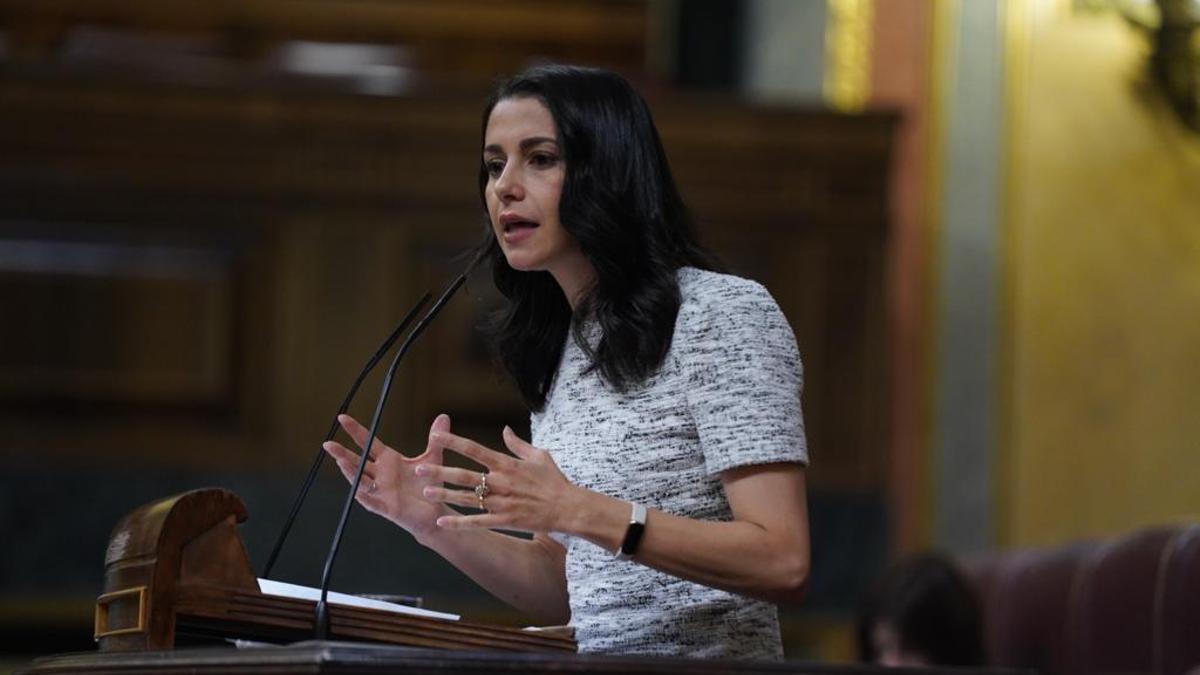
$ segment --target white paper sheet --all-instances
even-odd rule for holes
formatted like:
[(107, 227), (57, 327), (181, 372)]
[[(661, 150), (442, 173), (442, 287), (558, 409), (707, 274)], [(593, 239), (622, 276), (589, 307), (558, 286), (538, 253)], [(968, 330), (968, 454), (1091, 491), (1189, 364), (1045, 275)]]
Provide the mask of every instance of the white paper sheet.
[[(328, 603), (383, 610), (401, 614), (458, 621), (459, 615), (433, 611), (331, 591), (327, 595)], [(259, 578), (258, 583), (263, 594), (316, 601), (320, 595), (320, 590), (316, 588)]]

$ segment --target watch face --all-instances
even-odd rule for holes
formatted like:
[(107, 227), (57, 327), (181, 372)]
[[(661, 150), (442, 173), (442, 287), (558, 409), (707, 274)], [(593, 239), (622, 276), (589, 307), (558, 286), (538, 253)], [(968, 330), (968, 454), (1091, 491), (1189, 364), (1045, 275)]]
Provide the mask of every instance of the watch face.
[(629, 524), (620, 547), (616, 555), (621, 559), (627, 559), (632, 557), (637, 549), (644, 531), (647, 517), (647, 509), (642, 504), (633, 504)]
[(628, 557), (633, 555), (636, 551), (644, 530), (644, 524), (639, 522), (631, 522), (626, 533), (620, 549), (623, 555)]

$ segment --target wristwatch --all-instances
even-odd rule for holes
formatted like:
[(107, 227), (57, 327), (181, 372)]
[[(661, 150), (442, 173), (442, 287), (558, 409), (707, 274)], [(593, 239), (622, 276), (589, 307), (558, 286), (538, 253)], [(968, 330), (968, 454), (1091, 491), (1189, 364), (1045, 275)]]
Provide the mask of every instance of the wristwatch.
[(647, 516), (647, 508), (641, 504), (631, 503), (632, 510), (629, 523), (624, 538), (614, 557), (621, 560), (629, 560), (635, 555), (644, 532)]

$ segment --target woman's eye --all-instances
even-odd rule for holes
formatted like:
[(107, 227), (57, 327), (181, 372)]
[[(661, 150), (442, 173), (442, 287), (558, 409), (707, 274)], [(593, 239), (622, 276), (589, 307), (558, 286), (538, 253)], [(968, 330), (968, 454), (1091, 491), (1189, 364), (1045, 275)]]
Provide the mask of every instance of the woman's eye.
[(501, 174), (504, 168), (504, 162), (500, 160), (490, 160), (484, 162), (486, 172), (490, 177), (495, 178)]
[(544, 153), (538, 153), (531, 156), (530, 161), (533, 166), (539, 168), (548, 168), (554, 166), (557, 161), (557, 157), (556, 156)]

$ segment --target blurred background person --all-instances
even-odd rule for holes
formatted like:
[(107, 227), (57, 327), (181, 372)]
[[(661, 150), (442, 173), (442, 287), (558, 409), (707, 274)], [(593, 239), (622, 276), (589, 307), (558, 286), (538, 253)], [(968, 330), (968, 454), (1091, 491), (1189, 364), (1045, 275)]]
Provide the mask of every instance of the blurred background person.
[(927, 553), (903, 559), (891, 566), (862, 600), (857, 621), (858, 650), (860, 661), (886, 666), (949, 666), (978, 667), (986, 665), (982, 610), (977, 593), (969, 580), (950, 558), (936, 553)]

